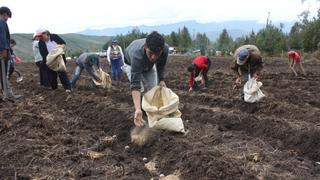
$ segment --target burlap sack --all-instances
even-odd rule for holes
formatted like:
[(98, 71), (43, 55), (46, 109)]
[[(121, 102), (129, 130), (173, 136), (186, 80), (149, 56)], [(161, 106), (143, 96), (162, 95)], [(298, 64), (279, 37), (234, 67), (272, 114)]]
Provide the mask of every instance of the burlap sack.
[(47, 59), (46, 63), (48, 67), (54, 71), (61, 72), (66, 72), (66, 66), (62, 56), (64, 53), (63, 48), (59, 47), (58, 47), (54, 49), (47, 55)]
[(104, 88), (110, 89), (111, 87), (111, 82), (112, 84), (111, 78), (109, 74), (105, 72), (100, 68), (101, 69), (99, 69), (96, 71), (97, 75), (101, 80), (101, 83), (96, 82), (93, 78), (93, 81), (97, 87), (98, 86)]
[(148, 117), (148, 123), (150, 127), (159, 129), (163, 129), (178, 132), (185, 132), (184, 126), (181, 117), (181, 113), (178, 109), (179, 103), (179, 97), (173, 92), (168, 88), (160, 88), (158, 85), (149, 91), (143, 96), (142, 105), (143, 110), (145, 111)]

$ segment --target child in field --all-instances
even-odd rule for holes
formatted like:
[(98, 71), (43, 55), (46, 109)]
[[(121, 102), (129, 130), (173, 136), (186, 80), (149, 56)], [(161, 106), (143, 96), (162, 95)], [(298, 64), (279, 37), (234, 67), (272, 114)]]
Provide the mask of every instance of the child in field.
[(17, 80), (15, 81), (20, 82), (23, 80), (23, 76), (21, 76), (21, 73), (15, 69), (15, 65), (17, 62), (17, 64), (21, 62), (20, 58), (13, 53), (13, 48), (16, 44), (16, 41), (14, 39), (10, 39), (10, 47), (11, 57), (9, 63), (9, 75), (8, 73), (9, 79), (10, 79), (13, 73), (13, 72), (17, 72), (16, 73), (18, 76)]

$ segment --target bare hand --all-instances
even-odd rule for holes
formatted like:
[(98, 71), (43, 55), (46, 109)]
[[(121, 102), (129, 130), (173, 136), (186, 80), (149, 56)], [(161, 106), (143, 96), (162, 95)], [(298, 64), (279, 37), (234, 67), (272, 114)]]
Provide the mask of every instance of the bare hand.
[(166, 85), (164, 81), (160, 81), (159, 84), (160, 87), (163, 88), (161, 87), (166, 87)]
[(4, 48), (1, 52), (1, 56), (4, 58), (7, 58), (7, 50), (5, 49)]
[(240, 77), (238, 77), (235, 82), (237, 85), (241, 85), (242, 81), (242, 78)]
[(134, 119), (134, 123), (136, 126), (140, 126), (139, 127), (144, 125), (143, 122), (142, 117), (142, 113), (141, 109), (137, 109), (135, 112)]

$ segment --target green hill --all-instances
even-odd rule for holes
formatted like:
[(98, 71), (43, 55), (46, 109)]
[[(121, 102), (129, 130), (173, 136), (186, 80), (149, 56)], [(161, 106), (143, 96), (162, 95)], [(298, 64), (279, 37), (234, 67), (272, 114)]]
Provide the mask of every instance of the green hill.
[[(83, 52), (96, 52), (101, 51), (104, 44), (109, 40), (110, 40), (110, 37), (104, 36), (94, 36), (75, 34), (60, 34), (58, 35), (66, 41), (66, 48), (65, 50), (66, 56), (76, 56)], [(33, 34), (12, 34), (11, 37), (12, 38), (16, 40), (17, 44), (14, 49), (14, 51), (16, 55), (20, 56), (23, 61), (33, 61), (32, 42), (32, 38)]]

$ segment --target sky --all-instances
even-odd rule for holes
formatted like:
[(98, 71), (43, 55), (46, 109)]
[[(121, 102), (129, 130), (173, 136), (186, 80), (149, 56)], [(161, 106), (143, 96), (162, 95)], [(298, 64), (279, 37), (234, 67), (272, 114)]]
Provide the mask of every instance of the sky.
[(6, 6), (10, 8), (12, 12), (12, 18), (8, 20), (8, 23), (11, 33), (32, 33), (40, 28), (44, 28), (56, 33), (73, 33), (88, 29), (98, 29), (118, 27), (146, 25), (150, 26), (154, 25), (169, 24), (189, 20), (194, 20), (200, 23), (229, 21), (234, 20), (254, 20), (265, 24), (269, 11), (272, 22), (280, 22), (297, 21), (300, 13), (305, 10), (309, 10), (312, 16), (316, 15), (317, 10), (320, 6), (320, 2), (316, 0), (307, 0), (303, 3), (299, 0), (201, 0), (190, 1), (186, 0), (160, 0), (156, 1), (148, 0), (72, 0), (0, 0), (0, 6)]

